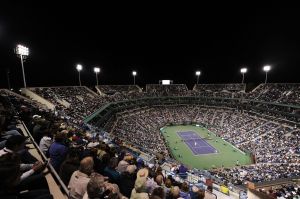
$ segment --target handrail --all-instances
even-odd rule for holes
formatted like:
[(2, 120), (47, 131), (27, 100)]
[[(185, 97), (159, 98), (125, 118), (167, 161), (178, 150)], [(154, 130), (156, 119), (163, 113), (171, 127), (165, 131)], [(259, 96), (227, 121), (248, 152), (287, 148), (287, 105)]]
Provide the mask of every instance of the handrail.
[[(51, 164), (48, 164), (47, 167), (54, 176), (61, 186), (66, 195), (69, 195), (69, 191), (68, 189), (59, 176)], [(43, 152), (42, 152), (37, 144), (31, 134), (27, 128), (27, 127), (23, 121), (21, 121), (21, 123), (23, 126), (26, 132), (30, 138), (33, 144), (41, 156), (44, 162), (48, 159), (47, 158)]]

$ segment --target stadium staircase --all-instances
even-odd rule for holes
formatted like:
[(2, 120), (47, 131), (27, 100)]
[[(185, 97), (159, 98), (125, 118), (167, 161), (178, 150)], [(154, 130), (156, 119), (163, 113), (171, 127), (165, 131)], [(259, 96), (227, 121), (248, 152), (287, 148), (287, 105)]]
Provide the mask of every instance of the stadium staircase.
[[(278, 126), (274, 128), (273, 128), (268, 131), (267, 131), (264, 133), (250, 140), (236, 144), (238, 146), (243, 145), (241, 144), (246, 144), (252, 141), (254, 141), (262, 137), (268, 133), (277, 129), (281, 127), (282, 126)], [(270, 121), (269, 123), (271, 123)]]
[(27, 100), (30, 99), (37, 102), (38, 103), (43, 105), (47, 107), (48, 109), (53, 110), (55, 109), (55, 105), (49, 101), (42, 97), (36, 93), (27, 88), (22, 88), (21, 91), (22, 94), (28, 97)]
[(214, 124), (214, 122), (215, 118), (218, 113), (217, 111), (214, 111), (213, 118), (212, 116), (211, 123), (209, 124)]
[(221, 128), (223, 125), (224, 120), (226, 115), (225, 112), (223, 112), (222, 117), (220, 123)]

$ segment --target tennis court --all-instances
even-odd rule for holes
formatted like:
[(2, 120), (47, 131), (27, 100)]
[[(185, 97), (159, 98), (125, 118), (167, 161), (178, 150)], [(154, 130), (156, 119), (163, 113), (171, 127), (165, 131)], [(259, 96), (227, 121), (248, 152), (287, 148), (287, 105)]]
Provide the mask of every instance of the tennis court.
[(177, 133), (183, 140), (193, 153), (195, 155), (201, 155), (206, 154), (217, 153), (217, 150), (209, 144), (196, 133), (192, 131), (187, 131), (185, 132), (177, 132)]
[(230, 167), (235, 166), (237, 161), (238, 161), (240, 165), (244, 165), (251, 164), (251, 160), (250, 156), (237, 149), (232, 145), (216, 135), (212, 132), (203, 127), (192, 125), (177, 125), (175, 126), (166, 126), (161, 129), (162, 135), (164, 136), (171, 153), (175, 159), (176, 158), (179, 161), (194, 168), (206, 169), (222, 167)]

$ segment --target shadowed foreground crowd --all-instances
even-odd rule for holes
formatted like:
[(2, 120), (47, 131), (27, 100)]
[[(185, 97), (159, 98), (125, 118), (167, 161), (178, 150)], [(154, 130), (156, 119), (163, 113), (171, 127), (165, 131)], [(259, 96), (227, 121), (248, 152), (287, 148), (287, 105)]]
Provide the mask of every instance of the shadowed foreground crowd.
[[(18, 125), (18, 119), (24, 121), (29, 130), (45, 155), (50, 158), (50, 163), (57, 172), (69, 190), (69, 198), (154, 198), (159, 199), (170, 198), (205, 198), (205, 192), (201, 186), (192, 186), (186, 182), (183, 182), (170, 176), (165, 176), (159, 164), (147, 164), (142, 160), (137, 158), (125, 148), (114, 145), (109, 142), (101, 135), (95, 135), (93, 130), (83, 124), (77, 125), (69, 124), (53, 115), (35, 107), (31, 107), (30, 103), (14, 98), (1, 98), (1, 142), (2, 146), (0, 152), (0, 175), (1, 179), (0, 186), (0, 198), (52, 198), (45, 176), (48, 172), (45, 164), (39, 161), (29, 153), (26, 144), (30, 144), (30, 139), (24, 136), (22, 131)], [(11, 106), (12, 101), (15, 106)]]

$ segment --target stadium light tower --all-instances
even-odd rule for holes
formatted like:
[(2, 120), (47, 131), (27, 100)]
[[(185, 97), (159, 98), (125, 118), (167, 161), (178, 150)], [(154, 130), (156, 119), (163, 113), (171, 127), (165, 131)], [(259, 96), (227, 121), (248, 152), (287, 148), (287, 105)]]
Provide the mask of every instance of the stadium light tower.
[(134, 80), (134, 86), (135, 84), (135, 77), (137, 74), (137, 72), (136, 71), (132, 71), (132, 73)]
[(199, 75), (200, 77), (201, 73), (200, 71), (196, 71), (195, 73), (197, 77), (197, 86), (199, 81)]
[(263, 69), (266, 73), (265, 80), (265, 85), (267, 82), (267, 75), (270, 70), (271, 70), (271, 66), (267, 65), (263, 67)]
[(247, 68), (241, 68), (240, 72), (242, 73), (242, 85), (244, 82), (244, 76), (246, 72), (247, 74)]
[(25, 73), (24, 70), (23, 60), (26, 59), (26, 58), (29, 54), (29, 49), (26, 47), (22, 45), (18, 44), (15, 50), (15, 53), (19, 56), (21, 60), (22, 72), (23, 76), (24, 88), (28, 87), (26, 85)]
[(96, 75), (96, 80), (97, 86), (98, 88), (98, 73), (100, 73), (100, 68), (98, 67), (94, 67), (94, 71)]
[(81, 83), (80, 72), (82, 69), (83, 68), (81, 64), (77, 64), (76, 68), (79, 74), (79, 84), (81, 87)]

